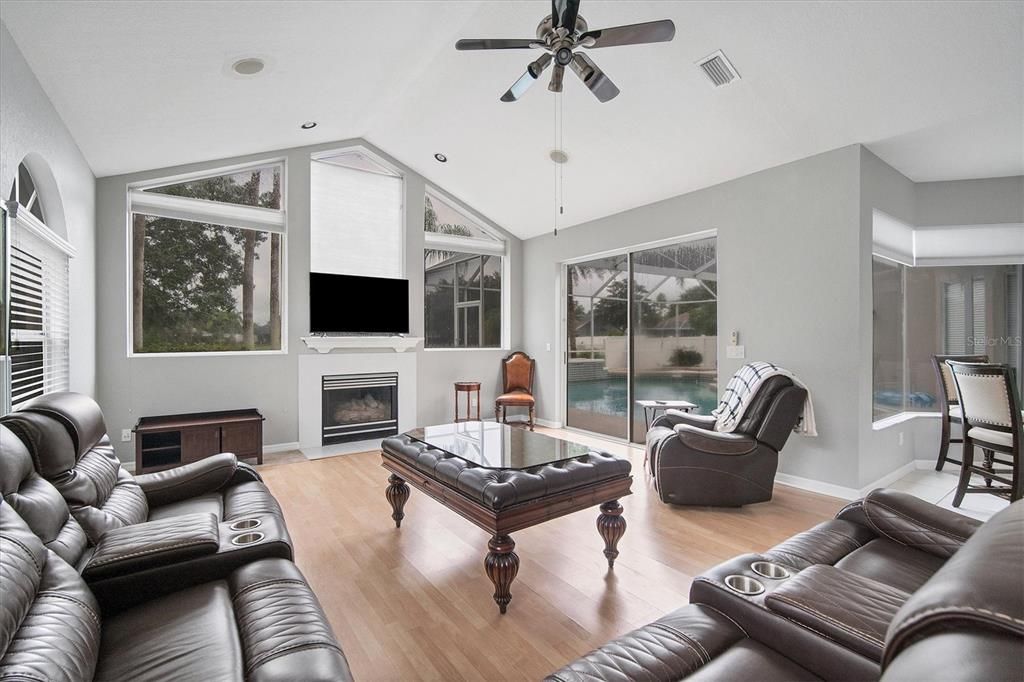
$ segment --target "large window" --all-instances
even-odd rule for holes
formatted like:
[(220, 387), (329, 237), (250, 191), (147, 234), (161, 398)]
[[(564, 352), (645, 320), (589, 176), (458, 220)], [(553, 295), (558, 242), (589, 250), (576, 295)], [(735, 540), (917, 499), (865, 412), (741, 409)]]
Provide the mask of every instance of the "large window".
[(284, 240), (283, 163), (272, 163), (131, 189), (131, 273), (132, 304), (131, 351), (138, 354), (281, 350), (283, 309), (282, 275)]
[(403, 178), (398, 172), (362, 148), (314, 156), (311, 162), (311, 225), (311, 272), (394, 278), (404, 278), (404, 244)]
[(424, 268), (424, 285), (425, 348), (497, 348), (502, 346), (504, 243), (478, 221), (435, 194), (429, 192), (425, 199), (424, 225), (425, 235)]
[(9, 367), (3, 369), (9, 373), (8, 388), (0, 403), (2, 408), (15, 408), (33, 398), (50, 392), (69, 390), (69, 324), (70, 314), (69, 295), (69, 258), (75, 254), (70, 244), (46, 226), (37, 187), (25, 165), (21, 164), (10, 197), (4, 228), (9, 231), (9, 260), (6, 265), (10, 279), (8, 333)]
[(938, 410), (938, 388), (931, 361), (933, 355), (988, 355), (991, 362), (1020, 366), (1021, 346), (1019, 284), (1021, 265), (968, 266), (910, 266), (875, 256), (873, 268), (873, 290), (874, 310), (873, 419), (877, 420), (903, 412)]

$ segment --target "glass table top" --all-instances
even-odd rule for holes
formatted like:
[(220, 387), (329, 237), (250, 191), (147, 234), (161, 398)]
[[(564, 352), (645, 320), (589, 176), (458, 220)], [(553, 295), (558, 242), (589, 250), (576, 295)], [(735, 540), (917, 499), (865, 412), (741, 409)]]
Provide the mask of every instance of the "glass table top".
[(418, 428), (407, 432), (408, 437), (442, 450), (450, 454), (485, 468), (498, 469), (522, 469), (583, 456), (592, 451), (591, 447), (517, 427), (494, 422), (467, 421), (463, 422)]

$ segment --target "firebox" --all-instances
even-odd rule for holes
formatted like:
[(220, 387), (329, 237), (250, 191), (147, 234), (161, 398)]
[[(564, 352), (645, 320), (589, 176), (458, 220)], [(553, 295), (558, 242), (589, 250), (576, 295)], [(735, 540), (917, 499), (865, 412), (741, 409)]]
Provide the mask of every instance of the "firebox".
[(386, 437), (398, 433), (398, 373), (377, 373), (373, 374), (354, 374), (322, 376), (322, 445), (327, 445)]

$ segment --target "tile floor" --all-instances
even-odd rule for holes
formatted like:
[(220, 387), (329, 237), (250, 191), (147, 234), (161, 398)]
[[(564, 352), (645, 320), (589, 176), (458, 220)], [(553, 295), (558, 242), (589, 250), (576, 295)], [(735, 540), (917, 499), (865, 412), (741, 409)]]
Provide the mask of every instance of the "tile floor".
[[(932, 469), (912, 471), (887, 487), (909, 493), (937, 505), (977, 519), (986, 520), (1010, 504), (1007, 500), (992, 495), (975, 493), (967, 494), (959, 508), (953, 508), (952, 503), (958, 479), (959, 471), (957, 465), (947, 463), (942, 473)], [(977, 484), (980, 479), (976, 478), (973, 484)]]

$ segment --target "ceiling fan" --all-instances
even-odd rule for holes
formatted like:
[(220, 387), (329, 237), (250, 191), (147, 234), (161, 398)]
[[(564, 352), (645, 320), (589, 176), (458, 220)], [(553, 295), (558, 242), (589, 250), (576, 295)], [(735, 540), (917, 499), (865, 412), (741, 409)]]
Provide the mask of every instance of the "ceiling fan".
[(542, 49), (546, 52), (529, 64), (525, 73), (499, 98), (504, 102), (516, 102), (554, 61), (554, 66), (548, 88), (552, 92), (562, 92), (565, 67), (569, 67), (600, 102), (606, 102), (617, 96), (620, 90), (587, 55), (576, 48), (594, 49), (617, 46), (671, 41), (676, 29), (672, 20), (654, 21), (595, 30), (590, 30), (586, 21), (579, 13), (580, 0), (552, 0), (552, 13), (539, 23), (535, 39), (463, 39), (456, 42), (456, 50), (529, 49)]

